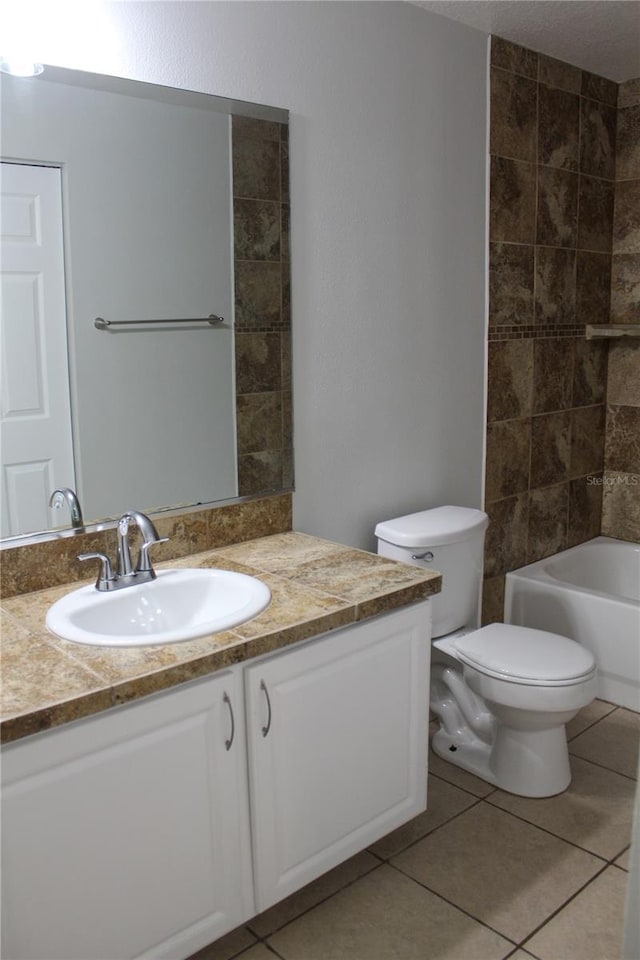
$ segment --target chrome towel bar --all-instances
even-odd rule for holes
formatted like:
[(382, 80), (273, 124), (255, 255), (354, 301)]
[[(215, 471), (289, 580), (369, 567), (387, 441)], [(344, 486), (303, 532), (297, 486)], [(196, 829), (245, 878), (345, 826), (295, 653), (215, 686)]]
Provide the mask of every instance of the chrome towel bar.
[(94, 319), (94, 325), (97, 330), (106, 330), (112, 326), (152, 324), (206, 323), (212, 326), (224, 322), (224, 317), (212, 314), (207, 317), (189, 318), (146, 319), (142, 320), (129, 320), (113, 321), (98, 317)]

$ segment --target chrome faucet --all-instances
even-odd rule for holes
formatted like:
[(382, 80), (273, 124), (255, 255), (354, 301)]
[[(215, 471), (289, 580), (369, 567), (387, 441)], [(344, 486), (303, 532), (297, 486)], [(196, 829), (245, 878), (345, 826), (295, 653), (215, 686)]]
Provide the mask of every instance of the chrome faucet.
[[(127, 510), (118, 521), (117, 532), (118, 545), (117, 550), (117, 573), (114, 574), (110, 559), (105, 553), (93, 552), (79, 555), (78, 560), (98, 559), (102, 562), (96, 585), (98, 591), (110, 591), (150, 581), (156, 578), (156, 574), (151, 563), (149, 551), (154, 544), (168, 542), (168, 537), (161, 538), (150, 518), (145, 514), (135, 510)], [(135, 570), (132, 565), (129, 537), (129, 526), (132, 522), (137, 525), (142, 536), (142, 540)]]
[(54, 490), (49, 501), (49, 506), (58, 510), (66, 500), (69, 507), (72, 527), (77, 529), (84, 526), (81, 508), (77, 495), (71, 488), (65, 487)]
[[(169, 538), (160, 538), (155, 526), (148, 516), (136, 510), (128, 510), (119, 520), (117, 529), (118, 543), (118, 578), (137, 578), (137, 582), (154, 579), (156, 575), (152, 567), (149, 556), (149, 550), (152, 545), (157, 543), (166, 542)], [(133, 521), (138, 527), (142, 537), (142, 542), (135, 571), (132, 567), (131, 555), (129, 541), (129, 525)]]

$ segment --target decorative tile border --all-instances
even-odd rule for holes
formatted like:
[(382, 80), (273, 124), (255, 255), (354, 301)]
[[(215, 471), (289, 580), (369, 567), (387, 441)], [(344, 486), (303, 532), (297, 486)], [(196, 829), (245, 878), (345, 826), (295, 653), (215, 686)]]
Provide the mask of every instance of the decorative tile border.
[(524, 325), (520, 326), (498, 325), (490, 327), (488, 331), (488, 341), (496, 341), (527, 339), (570, 338), (585, 337), (585, 324), (561, 325)]

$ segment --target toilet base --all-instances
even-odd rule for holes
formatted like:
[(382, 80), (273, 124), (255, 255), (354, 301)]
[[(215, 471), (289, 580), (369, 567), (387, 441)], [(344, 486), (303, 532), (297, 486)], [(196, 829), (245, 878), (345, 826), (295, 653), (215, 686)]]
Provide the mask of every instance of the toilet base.
[(563, 724), (541, 731), (518, 731), (498, 723), (494, 742), (490, 744), (476, 737), (470, 729), (459, 730), (453, 735), (440, 728), (432, 737), (432, 748), (440, 758), (462, 768), (496, 787), (516, 795), (535, 798), (552, 796), (563, 792), (570, 785), (571, 777), (565, 728)]
[(480, 778), (497, 786), (495, 776), (491, 770), (489, 764), (491, 748), (487, 743), (473, 736), (469, 730), (467, 737), (459, 732), (454, 736), (450, 735), (441, 727), (433, 736), (431, 743), (434, 753), (442, 759), (462, 768)]

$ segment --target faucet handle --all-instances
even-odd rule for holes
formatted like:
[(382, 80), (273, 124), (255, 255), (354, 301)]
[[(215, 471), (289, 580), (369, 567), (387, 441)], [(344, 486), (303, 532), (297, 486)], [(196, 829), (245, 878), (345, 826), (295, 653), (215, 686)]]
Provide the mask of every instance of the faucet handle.
[(105, 554), (101, 552), (89, 552), (78, 555), (77, 560), (84, 561), (94, 559), (100, 560), (101, 566), (96, 583), (96, 589), (100, 591), (105, 591), (111, 589), (116, 580), (109, 557)]
[(137, 573), (146, 573), (150, 574), (152, 579), (156, 576), (150, 561), (149, 552), (150, 548), (154, 545), (164, 543), (169, 541), (169, 536), (150, 540), (146, 540), (141, 544), (136, 571)]

